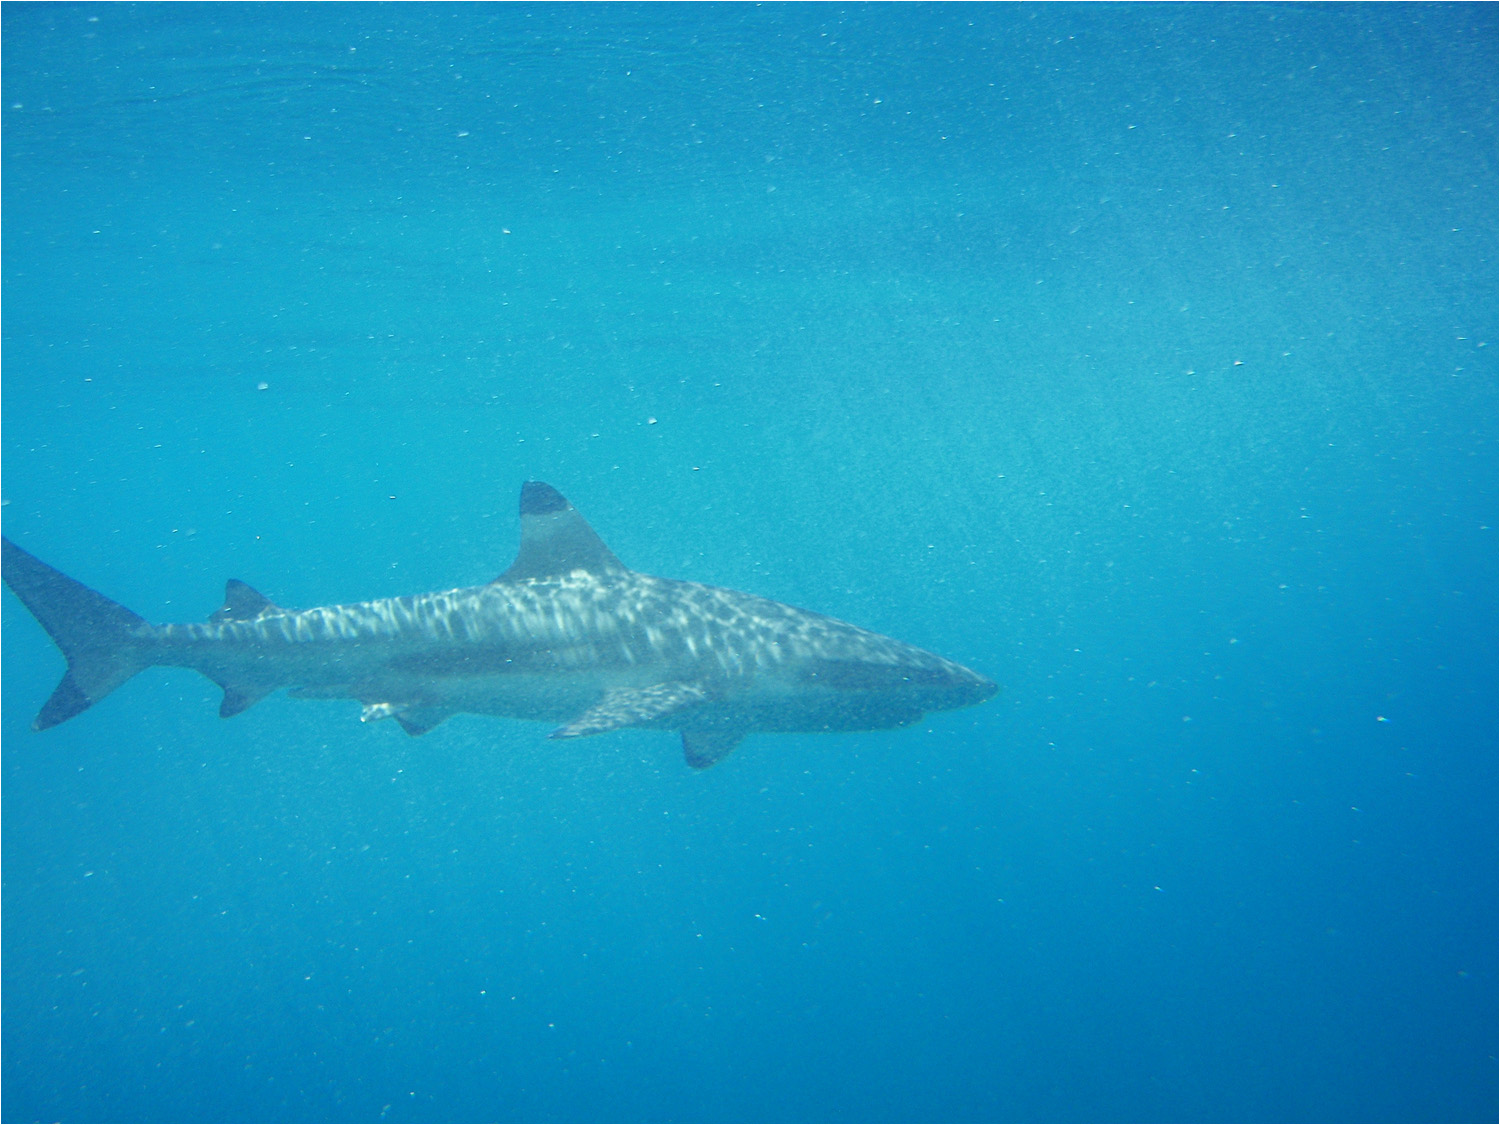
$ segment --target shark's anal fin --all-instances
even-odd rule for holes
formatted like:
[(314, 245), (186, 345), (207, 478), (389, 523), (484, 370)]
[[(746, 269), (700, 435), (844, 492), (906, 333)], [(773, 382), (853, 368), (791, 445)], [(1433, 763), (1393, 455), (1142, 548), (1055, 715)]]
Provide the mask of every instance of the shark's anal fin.
[(207, 619), (212, 623), (252, 620), (266, 613), (279, 613), (283, 611), (262, 594), (242, 581), (231, 579), (226, 583), (225, 603)]
[(219, 712), (220, 718), (231, 718), (246, 710), (275, 689), (275, 687), (256, 684), (220, 682), (216, 679), (224, 693)]
[(630, 726), (639, 726), (654, 722), (705, 700), (708, 696), (708, 691), (699, 684), (684, 682), (666, 682), (637, 689), (618, 689), (610, 691), (596, 704), (570, 723), (551, 732), (549, 738), (560, 739), (582, 737)]
[[(275, 614), (285, 612), (249, 585), (237, 579), (229, 579), (226, 584), (225, 601), (219, 609), (209, 616), (208, 621), (213, 624), (222, 624), (252, 621), (266, 614)], [(281, 685), (277, 683), (252, 680), (232, 680), (213, 676), (224, 692), (219, 712), (221, 718), (231, 718), (243, 712)]]
[(690, 767), (697, 770), (707, 769), (729, 755), (743, 739), (743, 733), (736, 731), (685, 731), (681, 734), (685, 760)]
[(511, 566), (494, 581), (502, 582), (559, 577), (580, 571), (598, 575), (626, 573), (626, 569), (581, 516), (558, 491), (545, 483), (532, 481), (523, 486), (520, 501), (521, 540), (517, 556)]

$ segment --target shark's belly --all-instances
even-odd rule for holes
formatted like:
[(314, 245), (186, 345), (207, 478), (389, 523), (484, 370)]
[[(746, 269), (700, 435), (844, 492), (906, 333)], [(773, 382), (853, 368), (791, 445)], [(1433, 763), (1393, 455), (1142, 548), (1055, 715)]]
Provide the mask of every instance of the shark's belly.
[(450, 710), (520, 719), (561, 723), (573, 718), (597, 702), (611, 686), (602, 676), (563, 677), (518, 673), (505, 676), (492, 676), (446, 682), (436, 694), (443, 705)]
[(290, 686), (302, 698), (351, 698), (370, 706), (443, 715), (464, 712), (561, 724), (573, 722), (611, 695), (690, 684), (690, 700), (660, 716), (640, 715), (627, 724), (655, 729), (737, 732), (814, 732), (888, 729), (915, 723), (930, 706), (911, 691), (897, 668), (855, 673), (835, 663), (740, 661), (738, 670), (709, 646), (661, 645), (652, 660), (635, 653), (631, 659), (597, 645), (535, 644), (528, 646), (437, 645), (368, 638), (332, 645), (270, 644), (261, 636), (258, 644), (197, 647), (181, 659), (223, 683), (252, 683), (272, 654), (280, 682), (263, 687)]
[(687, 713), (647, 725), (662, 729), (682, 729), (754, 732), (806, 733), (890, 729), (908, 725), (922, 718), (923, 712), (918, 706), (887, 699), (860, 698), (841, 693), (785, 693), (751, 692), (733, 693), (707, 701)]
[(356, 687), (357, 696), (367, 702), (379, 701), (527, 720), (562, 723), (575, 718), (612, 691), (643, 689), (662, 682), (661, 669), (582, 667), (555, 670), (515, 669), (489, 674), (415, 677), (376, 670)]

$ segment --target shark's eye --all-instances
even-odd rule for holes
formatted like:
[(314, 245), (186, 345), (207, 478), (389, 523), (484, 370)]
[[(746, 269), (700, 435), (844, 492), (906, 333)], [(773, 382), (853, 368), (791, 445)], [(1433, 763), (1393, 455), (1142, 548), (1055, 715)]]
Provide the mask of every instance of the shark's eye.
[(800, 674), (804, 682), (842, 691), (881, 691), (899, 687), (913, 681), (914, 675), (922, 675), (917, 670), (892, 664), (831, 660), (816, 660), (808, 663)]
[(568, 740), (630, 727), (680, 731), (686, 763), (701, 770), (723, 759), (751, 732), (887, 730), (917, 722), (926, 711), (969, 706), (994, 695), (997, 685), (975, 672), (889, 637), (749, 594), (641, 574), (626, 568), (564, 497), (549, 485), (532, 481), (521, 489), (521, 542), (511, 567), (485, 586), (299, 610), (281, 608), (238, 579), (227, 582), (224, 604), (204, 622), (154, 625), (0, 537), (0, 577), (48, 632), (69, 668), (33, 723), (41, 731), (83, 713), (143, 669), (159, 665), (196, 669), (223, 689), (220, 716), (235, 716), (281, 686), (298, 699), (357, 699), (363, 721), (392, 719), (410, 735), (423, 734), (460, 711), (561, 723), (549, 737)]

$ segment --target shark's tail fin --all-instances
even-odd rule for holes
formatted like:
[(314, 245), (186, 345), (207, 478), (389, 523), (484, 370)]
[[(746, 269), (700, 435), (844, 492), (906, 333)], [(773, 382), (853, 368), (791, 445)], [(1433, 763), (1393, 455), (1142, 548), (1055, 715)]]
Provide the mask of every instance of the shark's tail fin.
[(0, 561), (0, 575), (41, 624), (67, 660), (67, 672), (32, 724), (35, 731), (50, 728), (84, 711), (140, 671), (152, 665), (153, 629), (145, 620), (106, 597), (59, 572), (4, 538)]

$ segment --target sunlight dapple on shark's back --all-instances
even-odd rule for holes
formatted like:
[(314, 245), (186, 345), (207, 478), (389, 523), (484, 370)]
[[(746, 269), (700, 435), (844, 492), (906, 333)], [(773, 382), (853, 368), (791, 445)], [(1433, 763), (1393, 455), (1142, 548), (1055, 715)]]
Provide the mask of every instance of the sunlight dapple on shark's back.
[(154, 625), (4, 540), (3, 578), (50, 635), (67, 660), (67, 673), (32, 725), (42, 731), (91, 707), (138, 672), (159, 665), (194, 668), (223, 687), (222, 717), (234, 716), (277, 688), (288, 687), (295, 698), (358, 699), (364, 721), (393, 717), (410, 735), (423, 734), (457, 712), (469, 712), (562, 723), (550, 737), (571, 739), (631, 726), (680, 731), (688, 765), (704, 769), (728, 755), (748, 733), (875, 730), (910, 725), (926, 712), (975, 705), (998, 690), (990, 679), (935, 654), (831, 618), (740, 592), (640, 574), (625, 568), (562, 495), (545, 483), (529, 482), (521, 489), (521, 547), (510, 568), (486, 586), (302, 610), (284, 610), (241, 581), (228, 582), (224, 605), (204, 623)]

